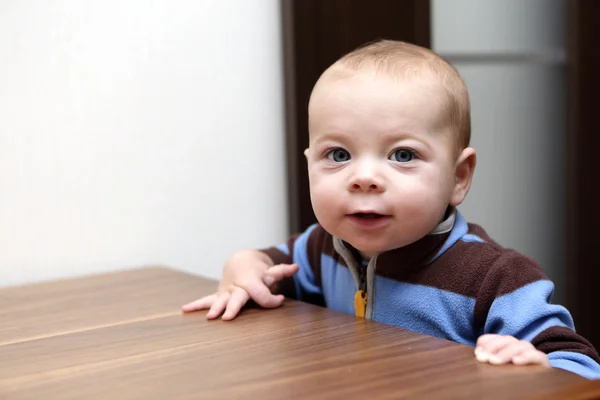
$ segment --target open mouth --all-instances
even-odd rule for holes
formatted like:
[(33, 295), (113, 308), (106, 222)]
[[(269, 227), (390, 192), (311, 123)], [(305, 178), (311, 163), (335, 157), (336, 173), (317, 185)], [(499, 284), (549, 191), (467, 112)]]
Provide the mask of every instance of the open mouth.
[(354, 224), (362, 229), (378, 229), (387, 226), (391, 216), (387, 215), (370, 212), (360, 212), (356, 213), (348, 214), (349, 220)]
[(385, 218), (385, 215), (374, 213), (355, 213), (351, 215), (359, 218), (371, 219)]

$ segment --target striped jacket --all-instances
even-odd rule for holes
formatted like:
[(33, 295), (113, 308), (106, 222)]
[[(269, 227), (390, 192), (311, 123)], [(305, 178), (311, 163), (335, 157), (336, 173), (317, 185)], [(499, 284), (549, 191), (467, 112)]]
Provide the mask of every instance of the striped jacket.
[(587, 378), (600, 378), (600, 359), (595, 349), (586, 339), (575, 333), (572, 317), (564, 307), (550, 303), (555, 286), (534, 261), (513, 250), (503, 248), (489, 237), (480, 226), (467, 223), (456, 209), (451, 215), (426, 237), (410, 245), (382, 253), (364, 264), (356, 251), (348, 244), (328, 233), (317, 223), (301, 234), (292, 236), (285, 244), (262, 250), (276, 263), (296, 263), (300, 266), (298, 274), (279, 283), (278, 291), (286, 296), (355, 315), (355, 293), (360, 289), (367, 293), (365, 318), (473, 346), (480, 335), (488, 333), (511, 335), (519, 339), (529, 341), (538, 349), (548, 355), (552, 366), (570, 371)]

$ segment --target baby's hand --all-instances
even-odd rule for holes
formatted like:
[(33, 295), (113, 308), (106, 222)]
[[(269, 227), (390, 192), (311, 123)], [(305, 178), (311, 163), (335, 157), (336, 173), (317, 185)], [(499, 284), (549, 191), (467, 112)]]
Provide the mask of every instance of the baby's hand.
[(550, 367), (550, 363), (546, 354), (536, 349), (530, 342), (519, 340), (512, 336), (499, 335), (493, 334), (486, 334), (478, 338), (475, 350), (475, 355), (478, 361), (498, 365), (510, 363), (517, 365), (535, 364)]
[(281, 264), (273, 266), (269, 258), (264, 254), (252, 251), (242, 253), (231, 258), (224, 269), (224, 274), (216, 293), (199, 299), (182, 306), (183, 312), (189, 312), (208, 309), (207, 318), (212, 319), (222, 316), (222, 320), (231, 320), (235, 318), (241, 309), (251, 297), (259, 305), (266, 308), (274, 308), (280, 306), (284, 300), (284, 295), (275, 295), (271, 293), (271, 287), (277, 282), (286, 277), (293, 276), (298, 270), (298, 266), (294, 264)]

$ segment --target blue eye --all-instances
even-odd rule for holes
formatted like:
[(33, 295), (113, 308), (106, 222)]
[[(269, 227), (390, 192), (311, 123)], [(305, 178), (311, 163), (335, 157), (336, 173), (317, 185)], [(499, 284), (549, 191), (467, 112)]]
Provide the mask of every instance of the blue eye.
[(349, 152), (343, 149), (339, 148), (335, 149), (334, 149), (327, 154), (327, 157), (331, 160), (335, 162), (344, 162), (349, 161), (351, 157)]
[(413, 159), (415, 155), (413, 151), (406, 149), (398, 149), (393, 152), (393, 153), (391, 157), (392, 160), (398, 162), (405, 163), (410, 161)]

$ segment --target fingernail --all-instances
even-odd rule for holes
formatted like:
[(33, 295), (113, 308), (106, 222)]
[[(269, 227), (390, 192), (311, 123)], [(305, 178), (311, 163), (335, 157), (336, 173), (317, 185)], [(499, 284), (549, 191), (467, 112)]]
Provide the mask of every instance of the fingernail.
[(488, 353), (481, 349), (477, 348), (475, 351), (475, 355), (477, 360), (480, 362), (488, 362), (489, 357), (490, 357)]
[(500, 364), (502, 364), (502, 360), (498, 357), (495, 355), (490, 355), (489, 358), (489, 363), (497, 365)]

